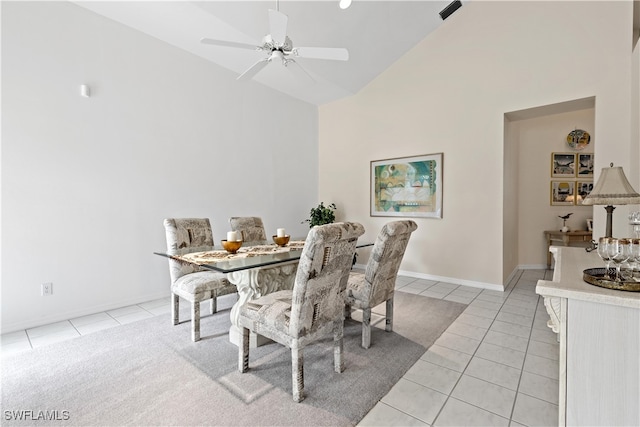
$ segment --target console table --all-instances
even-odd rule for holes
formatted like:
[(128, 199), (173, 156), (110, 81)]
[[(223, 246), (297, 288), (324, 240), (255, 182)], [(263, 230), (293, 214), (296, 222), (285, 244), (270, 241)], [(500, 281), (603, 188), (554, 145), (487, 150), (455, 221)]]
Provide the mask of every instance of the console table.
[[(592, 231), (574, 231), (564, 232), (557, 230), (548, 230), (544, 231), (547, 241), (548, 250), (552, 245), (552, 241), (561, 242), (563, 246), (569, 246), (573, 243), (579, 243), (590, 242), (592, 239)], [(551, 252), (547, 251), (547, 268), (550, 269), (551, 265)]]
[(559, 426), (640, 426), (640, 292), (632, 292), (613, 290), (591, 285), (583, 281), (583, 271), (588, 268), (600, 267), (604, 264), (595, 252), (588, 253), (582, 248), (552, 246), (551, 250), (556, 262), (552, 281), (538, 280), (535, 292), (541, 295), (550, 318), (547, 325), (559, 335)]

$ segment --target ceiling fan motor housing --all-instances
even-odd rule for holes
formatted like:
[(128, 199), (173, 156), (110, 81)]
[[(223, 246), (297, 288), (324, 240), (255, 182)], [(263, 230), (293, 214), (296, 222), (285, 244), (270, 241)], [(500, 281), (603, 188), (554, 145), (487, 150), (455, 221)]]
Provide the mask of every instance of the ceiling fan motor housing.
[(270, 51), (279, 50), (286, 53), (290, 53), (293, 48), (291, 39), (287, 35), (285, 38), (284, 43), (280, 44), (275, 41), (270, 34), (265, 36), (264, 35), (262, 42), (263, 42), (262, 49)]

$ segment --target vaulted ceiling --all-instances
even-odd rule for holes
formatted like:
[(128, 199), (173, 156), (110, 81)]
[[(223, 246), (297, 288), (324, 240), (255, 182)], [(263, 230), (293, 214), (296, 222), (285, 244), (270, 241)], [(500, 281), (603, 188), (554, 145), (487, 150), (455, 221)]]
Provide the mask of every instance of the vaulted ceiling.
[(349, 61), (337, 61), (301, 58), (296, 60), (313, 79), (304, 79), (292, 73), (290, 69), (274, 61), (256, 75), (253, 80), (306, 102), (319, 105), (356, 93), (386, 69), (394, 62), (443, 23), (439, 13), (451, 2), (434, 0), (388, 1), (354, 0), (350, 7), (343, 10), (338, 7), (338, 0), (321, 0), (237, 1), (74, 1), (78, 5), (147, 34), (233, 71), (239, 75), (265, 56), (264, 52), (202, 44), (201, 38), (210, 38), (260, 45), (262, 37), (269, 33), (269, 9), (278, 10), (288, 16), (287, 34), (295, 46), (324, 47), (343, 47), (349, 50)]

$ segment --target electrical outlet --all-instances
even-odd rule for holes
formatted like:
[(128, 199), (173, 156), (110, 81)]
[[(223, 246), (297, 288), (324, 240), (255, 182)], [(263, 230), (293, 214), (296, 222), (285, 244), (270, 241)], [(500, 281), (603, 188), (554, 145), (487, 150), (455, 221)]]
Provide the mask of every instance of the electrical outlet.
[(44, 296), (48, 296), (52, 295), (53, 291), (53, 283), (49, 282), (47, 283), (43, 283), (41, 286), (41, 295)]

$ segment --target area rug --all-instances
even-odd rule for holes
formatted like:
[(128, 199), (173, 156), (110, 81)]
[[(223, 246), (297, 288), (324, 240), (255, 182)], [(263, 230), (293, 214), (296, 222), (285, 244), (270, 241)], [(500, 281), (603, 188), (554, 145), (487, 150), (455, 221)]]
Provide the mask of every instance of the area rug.
[[(385, 333), (383, 320), (372, 332), (372, 346), (367, 350), (360, 347), (361, 324), (354, 319), (345, 322), (344, 358), (345, 371), (340, 374), (333, 372), (332, 341), (328, 340), (306, 347), (304, 353), (305, 401), (296, 404), (291, 397), (291, 362), (289, 350), (274, 343), (250, 351), (249, 372), (242, 374), (237, 371), (238, 350), (228, 339), (230, 298), (220, 303), (220, 312), (201, 318), (202, 341), (195, 343), (190, 340), (190, 326), (188, 321), (172, 327), (169, 314), (140, 321), (2, 358), (2, 425), (154, 426), (165, 425), (243, 425), (260, 426), (305, 425), (348, 426), (357, 424), (419, 358), (467, 306), (463, 304), (396, 292), (393, 333)], [(384, 314), (384, 304), (373, 311)]]

